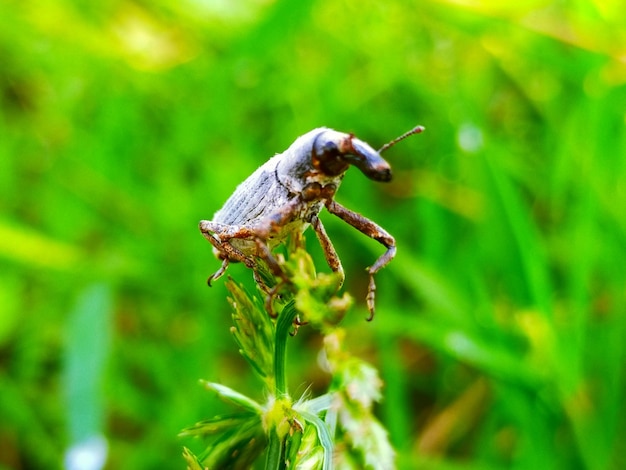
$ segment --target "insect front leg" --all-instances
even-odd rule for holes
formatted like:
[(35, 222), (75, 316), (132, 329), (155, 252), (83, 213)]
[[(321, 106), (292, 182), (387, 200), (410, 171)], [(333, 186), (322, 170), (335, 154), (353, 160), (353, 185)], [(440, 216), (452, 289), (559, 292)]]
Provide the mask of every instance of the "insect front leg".
[(339, 284), (338, 288), (341, 288), (345, 279), (344, 271), (340, 260), (330, 238), (329, 238), (321, 221), (317, 215), (313, 215), (311, 222), (313, 228), (323, 250), (325, 258), (331, 270), (339, 275)]
[(367, 269), (369, 276), (369, 280), (368, 291), (366, 299), (367, 306), (370, 313), (368, 321), (373, 319), (375, 311), (375, 297), (376, 285), (374, 279), (374, 275), (391, 261), (395, 255), (396, 251), (395, 239), (381, 227), (372, 221), (357, 213), (349, 210), (331, 199), (326, 200), (326, 206), (329, 212), (337, 216), (364, 234), (382, 244), (387, 248), (386, 252), (378, 258), (374, 264)]
[(230, 262), (228, 257), (224, 257), (222, 263), (222, 264), (218, 270), (207, 278), (207, 283), (210, 288), (212, 284), (212, 281), (220, 278), (225, 272), (228, 267)]
[(212, 281), (217, 279), (225, 273), (230, 261), (236, 261), (243, 262), (249, 268), (254, 268), (256, 264), (253, 259), (245, 254), (230, 243), (231, 239), (250, 239), (254, 237), (253, 232), (247, 227), (225, 225), (205, 220), (199, 222), (199, 228), (203, 235), (213, 246), (218, 254), (219, 258), (223, 260), (220, 269), (208, 278), (207, 282), (210, 287)]

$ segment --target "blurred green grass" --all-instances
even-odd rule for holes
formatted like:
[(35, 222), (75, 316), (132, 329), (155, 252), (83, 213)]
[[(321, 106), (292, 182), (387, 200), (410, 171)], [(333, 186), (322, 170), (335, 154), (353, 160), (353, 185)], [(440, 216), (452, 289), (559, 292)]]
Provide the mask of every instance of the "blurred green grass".
[[(254, 393), (256, 385), (228, 334), (230, 319), (223, 282), (208, 290), (203, 282), (219, 265), (196, 228), (197, 220), (211, 217), (241, 180), (270, 156), (286, 148), (299, 135), (322, 124), (353, 133), (376, 147), (418, 123), (428, 130), (388, 151), (396, 179), (387, 185), (373, 183), (352, 169), (336, 199), (380, 223), (398, 239), (398, 258), (379, 275), (377, 318), (368, 324), (362, 299), (367, 281), (364, 270), (382, 249), (328, 214), (322, 216), (347, 271), (346, 287), (360, 303), (347, 319), (356, 351), (377, 364), (387, 384), (380, 414), (398, 450), (401, 468), (624, 468), (626, 461), (618, 446), (626, 434), (624, 415), (626, 195), (626, 22), (620, 1), (545, 2), (537, 0), (504, 5), (495, 2), (306, 0), (301, 2), (170, 2), (136, 3), (119, 0), (101, 4), (48, 0), (34, 4), (0, 0), (0, 448), (1, 468), (57, 468), (75, 437), (80, 415), (104, 417), (96, 425), (109, 442), (109, 468), (180, 468), (182, 444), (175, 436), (181, 428), (214, 413), (218, 405), (196, 385), (200, 377)], [(110, 307), (95, 308), (93, 328), (110, 328), (111, 339), (94, 352), (89, 342), (81, 350), (73, 319), (96, 284), (107, 292)], [(303, 328), (291, 347), (293, 384), (326, 381), (315, 365), (320, 339)], [(67, 376), (85, 366), (85, 378), (104, 395), (84, 412), (73, 398)], [(104, 370), (90, 369), (89, 354), (109, 353)], [(250, 278), (245, 269), (234, 265), (229, 273), (239, 280)], [(321, 267), (325, 265), (313, 237), (308, 238)], [(98, 330), (84, 333), (98, 339)]]

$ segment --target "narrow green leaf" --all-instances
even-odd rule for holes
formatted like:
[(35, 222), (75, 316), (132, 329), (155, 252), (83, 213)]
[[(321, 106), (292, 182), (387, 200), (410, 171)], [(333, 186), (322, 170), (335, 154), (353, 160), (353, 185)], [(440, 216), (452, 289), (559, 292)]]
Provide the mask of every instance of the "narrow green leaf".
[(254, 412), (257, 414), (261, 414), (263, 410), (262, 406), (252, 399), (226, 386), (217, 383), (200, 380), (200, 382), (206, 388), (215, 392), (223, 399), (237, 405)]
[(244, 423), (256, 418), (258, 419), (259, 414), (250, 412), (244, 413), (236, 413), (225, 415), (216, 416), (210, 419), (204, 420), (197, 423), (182, 430), (179, 434), (180, 437), (197, 436), (206, 436), (223, 432), (230, 428), (239, 427)]
[(318, 438), (323, 449), (323, 470), (330, 470), (333, 465), (332, 461), (333, 455), (333, 438), (328, 427), (324, 421), (314, 414), (306, 411), (301, 411), (300, 413), (304, 420), (314, 426), (317, 432)]

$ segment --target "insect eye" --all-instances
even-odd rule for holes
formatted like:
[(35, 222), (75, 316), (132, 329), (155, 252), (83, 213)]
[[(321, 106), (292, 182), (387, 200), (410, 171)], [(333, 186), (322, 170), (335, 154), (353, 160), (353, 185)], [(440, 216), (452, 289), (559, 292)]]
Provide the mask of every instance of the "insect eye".
[(331, 141), (327, 141), (322, 145), (320, 158), (325, 159), (333, 159), (339, 157), (340, 151), (339, 153), (339, 148), (336, 143)]
[(329, 176), (336, 176), (346, 171), (349, 165), (344, 157), (344, 153), (335, 141), (318, 139), (317, 140), (314, 146), (313, 161), (314, 166), (320, 170), (325, 174)]

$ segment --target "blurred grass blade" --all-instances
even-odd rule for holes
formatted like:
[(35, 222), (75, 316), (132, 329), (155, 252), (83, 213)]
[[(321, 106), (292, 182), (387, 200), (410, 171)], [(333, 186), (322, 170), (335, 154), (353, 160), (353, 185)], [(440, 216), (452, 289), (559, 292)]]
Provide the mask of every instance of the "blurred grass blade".
[(72, 440), (76, 441), (103, 432), (104, 418), (103, 384), (106, 364), (110, 348), (113, 301), (110, 286), (103, 284), (95, 284), (86, 288), (80, 296), (76, 306), (68, 321), (66, 333), (66, 342), (64, 373), (64, 384), (67, 401), (67, 410)]
[(536, 227), (528, 215), (529, 210), (524, 206), (516, 189), (507, 176), (490, 158), (485, 157), (485, 163), (493, 184), (494, 193), (504, 215), (513, 236), (531, 301), (547, 316), (551, 316), (553, 311), (552, 307), (551, 290), (544, 248), (541, 243), (541, 238)]
[(416, 444), (417, 453), (421, 455), (439, 455), (444, 453), (457, 442), (468, 439), (468, 435), (476, 426), (487, 404), (489, 396), (489, 388), (487, 382), (484, 378), (479, 378), (458, 395), (452, 403), (440, 411), (427, 422), (420, 434)]
[[(69, 317), (66, 332), (66, 343), (64, 373), (64, 385), (67, 402), (66, 408), (72, 445), (66, 453), (66, 465), (67, 469), (89, 468), (95, 470), (103, 467), (108, 450), (107, 442), (103, 437), (105, 416), (104, 393), (103, 389), (106, 365), (111, 344), (113, 302), (110, 287), (105, 284), (95, 284), (86, 288), (79, 297), (76, 307)], [(91, 462), (89, 467), (83, 467), (85, 459)]]
[(466, 325), (468, 321), (467, 310), (465, 303), (454, 287), (435, 270), (420, 261), (410, 253), (403, 253), (403, 256), (398, 256), (394, 261), (389, 270), (408, 288), (417, 293), (420, 298), (427, 304), (429, 309), (443, 314), (457, 325)]
[(0, 256), (31, 266), (61, 270), (68, 270), (77, 268), (83, 257), (80, 251), (71, 245), (56, 240), (30, 229), (0, 220)]

